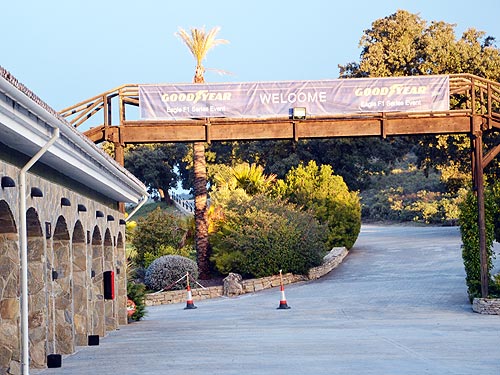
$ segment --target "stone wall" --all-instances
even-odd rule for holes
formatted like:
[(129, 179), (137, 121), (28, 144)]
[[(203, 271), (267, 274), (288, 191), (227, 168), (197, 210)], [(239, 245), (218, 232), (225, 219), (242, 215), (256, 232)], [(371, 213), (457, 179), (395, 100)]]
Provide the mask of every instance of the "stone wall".
[(323, 264), (317, 267), (310, 269), (308, 275), (308, 279), (312, 280), (317, 279), (325, 275), (331, 271), (339, 265), (343, 260), (348, 253), (347, 249), (344, 247), (336, 247), (331, 250), (323, 259)]
[[(283, 284), (286, 285), (297, 282), (311, 280), (319, 278), (327, 274), (340, 264), (347, 254), (347, 249), (343, 248), (334, 248), (323, 258), (323, 264), (310, 270), (308, 275), (295, 275), (291, 273), (282, 274)], [(146, 305), (149, 306), (186, 302), (187, 294), (186, 290), (177, 290), (148, 294), (146, 297)], [(274, 275), (272, 276), (255, 279), (249, 279), (241, 281), (242, 287), (242, 293), (251, 293), (266, 289), (280, 286), (280, 275)], [(205, 288), (195, 288), (191, 289), (193, 301), (202, 300), (210, 298), (222, 297), (224, 294), (223, 286)]]
[(474, 298), (472, 308), (474, 312), (482, 314), (493, 315), (500, 315), (500, 299)]
[[(35, 368), (45, 368), (48, 354), (69, 354), (75, 351), (77, 345), (86, 345), (88, 335), (95, 334), (104, 335), (118, 326), (117, 321), (126, 322), (126, 284), (124, 264), (125, 255), (125, 226), (119, 223), (123, 216), (111, 203), (98, 201), (61, 184), (29, 172), (26, 182), (27, 196), (26, 209), (28, 240), (28, 286), (30, 367)], [(20, 220), (19, 203), (19, 187), (0, 188), (0, 374), (18, 374), (20, 370), (21, 345), (20, 326), (20, 249), (18, 232)], [(115, 288), (118, 294), (114, 300), (103, 301), (102, 288), (102, 273), (107, 270), (114, 270), (119, 287)], [(19, 168), (4, 161), (0, 161), (0, 176), (8, 176), (18, 182)], [(31, 187), (38, 187), (43, 193), (43, 197), (30, 197)], [(63, 206), (61, 202), (62, 197), (69, 199), (70, 206)], [(104, 217), (97, 217), (96, 211), (104, 212)], [(86, 210), (78, 210), (78, 205), (83, 205)], [(69, 181), (68, 186), (74, 185), (76, 181)]]

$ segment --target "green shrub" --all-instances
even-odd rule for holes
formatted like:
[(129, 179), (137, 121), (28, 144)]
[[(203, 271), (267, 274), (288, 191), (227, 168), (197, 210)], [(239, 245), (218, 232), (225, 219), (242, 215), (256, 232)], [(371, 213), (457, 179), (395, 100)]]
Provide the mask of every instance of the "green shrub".
[(465, 189), (460, 189), (457, 193), (451, 194), (439, 192), (423, 190), (419, 190), (414, 192), (408, 191), (401, 186), (396, 188), (392, 187), (378, 191), (372, 190), (368, 190), (362, 193), (362, 218), (369, 220), (410, 221), (419, 222), (429, 224), (456, 224), (459, 214), (459, 203), (464, 199)]
[(180, 219), (164, 211), (158, 207), (144, 218), (140, 218), (136, 226), (132, 243), (138, 253), (135, 261), (138, 266), (145, 266), (146, 260), (150, 262), (158, 257), (162, 255), (162, 251), (167, 247), (179, 248), (181, 246), (187, 230), (183, 228), (183, 224)]
[(166, 255), (155, 259), (147, 269), (145, 276), (145, 285), (152, 290), (158, 291), (167, 288), (172, 290), (179, 289), (183, 289), (186, 285), (186, 280), (176, 284), (173, 284), (189, 272), (191, 278), (198, 279), (198, 268), (196, 262), (188, 258), (177, 255)]
[[(468, 289), (468, 294), (471, 301), (476, 297), (481, 297), (481, 289), (479, 240), (478, 219), (477, 198), (475, 193), (470, 191), (460, 206), (460, 215), (459, 219), (462, 241), (462, 254), (466, 275), (466, 282)], [(488, 257), (488, 279), (490, 279), (489, 272), (493, 268), (492, 257), (493, 257), (492, 246), (494, 238), (494, 226), (493, 219), (495, 208), (493, 197), (490, 190), (485, 190), (485, 197), (486, 241), (486, 246)]]
[(156, 254), (152, 254), (149, 252), (144, 253), (143, 257), (144, 259), (144, 268), (148, 268), (151, 263), (156, 259), (162, 256), (169, 255), (177, 255), (181, 256), (195, 260), (196, 258), (196, 252), (193, 245), (187, 245), (181, 248), (177, 248), (169, 245), (161, 245)]
[(359, 234), (361, 225), (361, 207), (359, 197), (356, 192), (350, 192), (342, 177), (333, 174), (332, 166), (326, 165), (318, 166), (312, 161), (306, 166), (300, 165), (296, 168), (291, 169), (286, 176), (285, 180), (279, 180), (275, 191), (277, 195), (289, 200), (298, 205), (311, 210), (318, 221), (327, 226), (327, 236), (326, 243), (328, 248), (343, 246), (349, 249), (353, 246)]
[(146, 289), (145, 285), (141, 283), (127, 282), (127, 297), (134, 302), (136, 306), (136, 310), (130, 318), (131, 320), (138, 321), (144, 317), (146, 313), (146, 308), (145, 301)]
[(312, 267), (319, 265), (326, 250), (325, 243), (324, 226), (320, 225), (310, 212), (298, 210), (294, 205), (262, 195), (256, 195), (246, 202), (227, 202), (222, 221), (217, 230), (210, 238), (213, 254), (211, 259), (215, 262), (216, 268), (222, 273), (236, 272), (245, 276), (260, 277), (276, 274), (281, 270), (298, 274), (305, 274)]
[[(496, 182), (492, 188), (492, 193), (495, 207), (493, 215), (494, 228), (495, 240), (500, 243), (500, 182)], [(500, 285), (500, 278), (499, 280), (499, 287)]]

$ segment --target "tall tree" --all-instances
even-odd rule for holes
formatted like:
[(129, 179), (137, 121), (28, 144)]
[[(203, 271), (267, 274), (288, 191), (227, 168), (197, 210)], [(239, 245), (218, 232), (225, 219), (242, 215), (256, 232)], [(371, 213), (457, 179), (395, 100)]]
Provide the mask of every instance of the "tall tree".
[[(500, 51), (494, 44), (495, 39), (481, 31), (471, 28), (465, 31), (458, 40), (454, 31), (455, 25), (439, 21), (433, 21), (429, 23), (418, 16), (403, 10), (398, 10), (395, 14), (373, 22), (370, 29), (365, 30), (360, 42), (362, 50), (359, 63), (352, 62), (342, 66), (339, 65), (341, 78), (379, 76), (397, 76), (435, 74), (470, 73), (496, 81), (500, 81)], [(419, 138), (420, 149), (416, 149), (421, 165), (425, 167), (436, 167), (450, 172), (457, 169), (465, 177), (470, 170), (469, 155), (470, 140), (465, 136), (427, 136)], [(456, 100), (451, 102), (452, 108), (459, 108), (465, 103)], [(489, 171), (497, 171), (496, 165), (491, 165)], [(462, 186), (466, 181), (462, 181), (454, 186)], [(486, 136), (483, 141), (488, 144), (489, 140)]]
[(161, 200), (170, 201), (168, 193), (169, 189), (175, 188), (179, 179), (174, 169), (179, 164), (179, 160), (186, 152), (183, 144), (176, 144), (169, 143), (165, 144), (156, 144), (142, 145), (125, 148), (125, 154), (124, 167), (145, 183), (150, 193), (159, 193)]
[[(208, 237), (207, 198), (207, 172), (205, 154), (205, 144), (202, 142), (195, 142), (193, 146), (194, 178), (195, 212), (195, 231), (197, 259), (201, 280), (210, 278), (210, 255)], [(205, 69), (202, 63), (206, 56), (209, 50), (220, 44), (227, 44), (229, 41), (222, 39), (215, 39), (220, 29), (219, 27), (214, 27), (210, 31), (206, 32), (204, 28), (191, 28), (189, 33), (180, 27), (176, 34), (188, 48), (196, 61), (195, 74), (193, 80), (194, 83), (205, 83), (204, 75)]]

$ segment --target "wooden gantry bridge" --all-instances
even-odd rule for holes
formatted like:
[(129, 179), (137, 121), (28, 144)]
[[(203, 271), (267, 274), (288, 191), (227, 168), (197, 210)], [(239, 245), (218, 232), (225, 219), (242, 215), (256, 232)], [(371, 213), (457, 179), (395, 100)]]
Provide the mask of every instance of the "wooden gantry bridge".
[(139, 105), (139, 84), (125, 84), (64, 109), (59, 113), (64, 117), (76, 128), (90, 122), (98, 124), (83, 133), (96, 144), (107, 140), (115, 145), (115, 159), (123, 166), (124, 160), (124, 147), (128, 144), (175, 142), (197, 142), (290, 139), (350, 137), (376, 136), (380, 137), (416, 135), (465, 134), (470, 136), (474, 184), (478, 194), (479, 225), (481, 264), (481, 286), (483, 297), (488, 295), (487, 258), (485, 239), (484, 196), (483, 170), (500, 152), (500, 135), (497, 145), (486, 151), (483, 145), (483, 134), (488, 133), (497, 134), (500, 130), (500, 84), (471, 74), (453, 74), (449, 76), (450, 94), (450, 102), (460, 103), (459, 108), (436, 112), (395, 112), (361, 113), (321, 116), (309, 116), (304, 119), (299, 120), (288, 117), (258, 118), (200, 118), (184, 120), (149, 120), (133, 119)]

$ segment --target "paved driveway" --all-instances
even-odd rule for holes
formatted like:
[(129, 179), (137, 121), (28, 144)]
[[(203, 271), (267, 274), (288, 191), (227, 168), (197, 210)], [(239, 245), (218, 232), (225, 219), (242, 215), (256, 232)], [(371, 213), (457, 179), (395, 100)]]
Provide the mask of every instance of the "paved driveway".
[(289, 374), (396, 375), (449, 374), (500, 375), (500, 317), (474, 314), (467, 299), (458, 228), (449, 228), (392, 226), (388, 227), (365, 225), (357, 243), (341, 266), (321, 280), (287, 286), (285, 290), (290, 310), (276, 310), (280, 298), (279, 289), (274, 289), (232, 299), (219, 299), (195, 302), (199, 309), (185, 311), (182, 304), (149, 308), (146, 320), (126, 326), (102, 339), (100, 346), (80, 348), (76, 354), (63, 358), (63, 368), (43, 370), (41, 374), (189, 374)]

